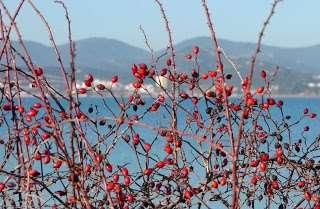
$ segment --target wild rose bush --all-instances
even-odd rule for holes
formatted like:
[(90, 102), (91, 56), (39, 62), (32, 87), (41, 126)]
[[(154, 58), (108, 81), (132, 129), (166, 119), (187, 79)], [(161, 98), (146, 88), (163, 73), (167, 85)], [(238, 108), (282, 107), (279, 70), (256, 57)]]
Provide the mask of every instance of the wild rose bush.
[[(65, 10), (69, 28), (70, 66), (64, 66), (54, 40), (50, 27), (42, 14), (31, 1), (28, 2), (40, 17), (48, 30), (52, 46), (55, 51), (62, 79), (65, 83), (65, 91), (56, 89), (47, 76), (47, 70), (34, 63), (23, 41), (17, 25), (11, 24), (20, 11), (19, 6), (15, 14), (10, 14), (1, 1), (1, 71), (1, 87), (0, 186), (0, 203), (3, 208), (209, 208), (225, 208), (273, 207), (283, 208), (320, 208), (319, 198), (320, 182), (319, 143), (320, 139), (317, 135), (307, 138), (311, 126), (303, 124), (320, 124), (316, 112), (307, 108), (297, 113), (298, 120), (293, 120), (287, 115), (284, 102), (272, 97), (271, 88), (273, 75), (270, 70), (256, 69), (255, 64), (264, 31), (279, 1), (276, 0), (260, 34), (258, 44), (247, 72), (225, 73), (223, 55), (215, 35), (206, 2), (202, 1), (215, 51), (216, 69), (202, 69), (198, 62), (202, 49), (196, 46), (186, 52), (185, 59), (190, 65), (190, 69), (178, 72), (169, 24), (161, 2), (157, 0), (169, 37), (169, 47), (162, 59), (143, 60), (128, 67), (128, 72), (132, 74), (132, 88), (127, 97), (114, 95), (113, 90), (121, 78), (116, 75), (110, 78), (110, 87), (96, 82), (93, 72), (84, 78), (77, 78), (74, 47), (69, 16), (65, 5), (58, 0)], [(258, 73), (264, 85), (252, 89), (252, 73)], [(159, 90), (157, 96), (148, 91), (146, 83)], [(19, 49), (11, 43), (14, 32), (18, 38)], [(230, 83), (236, 75), (243, 81), (235, 86)], [(24, 60), (25, 66), (16, 66), (16, 59)], [(241, 89), (241, 95), (235, 96), (233, 92), (235, 88)], [(84, 87), (77, 87), (76, 80), (82, 80)], [(88, 94), (92, 97), (88, 99), (80, 97)], [(29, 84), (33, 89), (25, 88)]]

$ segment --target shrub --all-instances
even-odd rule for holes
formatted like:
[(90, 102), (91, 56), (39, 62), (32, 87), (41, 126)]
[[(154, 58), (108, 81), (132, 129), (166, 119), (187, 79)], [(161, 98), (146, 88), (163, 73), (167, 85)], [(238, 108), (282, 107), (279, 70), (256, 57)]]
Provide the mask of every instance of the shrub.
[[(47, 70), (34, 63), (14, 21), (21, 7), (14, 14), (10, 14), (1, 0), (2, 23), (1, 44), (1, 77), (3, 84), (1, 88), (1, 128), (0, 193), (1, 203), (4, 208), (162, 208), (208, 208), (272, 207), (287, 208), (310, 207), (319, 208), (319, 137), (308, 135), (312, 121), (320, 122), (316, 114), (307, 109), (297, 114), (299, 118), (295, 121), (285, 114), (284, 102), (272, 96), (270, 88), (274, 74), (269, 70), (257, 69), (255, 65), (264, 32), (280, 0), (275, 1), (259, 35), (259, 39), (247, 73), (240, 72), (234, 64), (235, 75), (224, 73), (224, 62), (232, 62), (219, 45), (206, 2), (202, 1), (214, 50), (216, 69), (202, 69), (198, 62), (202, 50), (196, 45), (186, 53), (185, 60), (191, 68), (183, 72), (177, 70), (176, 57), (168, 20), (161, 2), (157, 0), (169, 38), (168, 52), (151, 61), (143, 60), (127, 68), (132, 75), (132, 87), (125, 98), (114, 94), (113, 90), (122, 77), (113, 76), (109, 85), (97, 83), (93, 73), (82, 78), (84, 86), (76, 87), (75, 46), (72, 39), (71, 26), (68, 11), (63, 2), (57, 1), (65, 10), (69, 31), (70, 67), (63, 64), (50, 27), (43, 15), (32, 2), (28, 1), (46, 27), (54, 50), (65, 87), (64, 91), (54, 88), (47, 76)], [(252, 89), (253, 73), (258, 73), (264, 84), (256, 89)], [(20, 50), (12, 44), (12, 33), (16, 33)], [(233, 76), (238, 76), (241, 81), (236, 87), (230, 83)], [(146, 84), (151, 85), (159, 91), (156, 95), (149, 93)], [(24, 61), (24, 66), (16, 66), (17, 58)], [(240, 89), (240, 95), (234, 96), (234, 88)], [(147, 34), (141, 29), (149, 48)], [(91, 97), (80, 97), (88, 93)], [(33, 86), (30, 90), (27, 85)]]

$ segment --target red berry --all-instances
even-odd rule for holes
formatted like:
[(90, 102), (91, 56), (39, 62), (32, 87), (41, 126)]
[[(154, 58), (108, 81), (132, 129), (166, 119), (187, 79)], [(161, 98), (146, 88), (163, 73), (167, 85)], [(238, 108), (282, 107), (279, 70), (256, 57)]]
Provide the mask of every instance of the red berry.
[(48, 164), (49, 163), (51, 159), (49, 155), (45, 155), (43, 159), (43, 163), (46, 164)]
[(144, 174), (148, 176), (152, 174), (153, 170), (152, 168), (147, 168), (144, 170)]
[(189, 96), (186, 92), (182, 92), (178, 95), (183, 99), (187, 99)]
[(192, 193), (191, 192), (187, 190), (187, 192), (186, 190), (183, 194), (184, 198), (188, 200), (191, 199), (192, 195)]
[(163, 68), (162, 70), (161, 68), (160, 74), (161, 76), (165, 76), (167, 74), (168, 70), (167, 68)]
[(86, 166), (85, 164), (85, 172), (90, 173), (91, 171), (91, 167), (88, 163)]
[(119, 175), (115, 173), (115, 174), (112, 175), (113, 180), (114, 182), (118, 182), (119, 180)]
[(310, 118), (315, 118), (317, 115), (314, 113), (310, 113), (310, 117), (309, 115)]
[(264, 70), (263, 69), (260, 73), (261, 78), (265, 79), (267, 75), (266, 71)]
[(35, 160), (41, 160), (42, 157), (41, 156), (40, 152), (35, 152), (34, 157)]
[(91, 83), (92, 83), (94, 79), (92, 75), (93, 74), (87, 74), (85, 78), (85, 81), (87, 81)]
[(126, 186), (129, 186), (131, 182), (131, 180), (129, 176), (125, 176), (124, 178), (124, 182)]
[(217, 76), (217, 72), (215, 71), (208, 71), (209, 76), (212, 78), (216, 77)]
[(140, 63), (139, 66), (140, 69), (147, 70), (148, 67), (147, 66), (145, 63)]
[(98, 164), (102, 162), (103, 158), (103, 156), (99, 154), (98, 153), (95, 157), (95, 162)]
[(27, 114), (28, 116), (33, 117), (37, 115), (38, 111), (36, 109), (32, 108), (31, 107)]
[(216, 181), (211, 181), (211, 187), (215, 189), (218, 188), (218, 182)]
[(283, 105), (283, 101), (282, 100), (278, 100), (277, 105), (279, 106), (277, 107), (282, 107)]
[(203, 73), (202, 75), (202, 79), (205, 80), (208, 78), (208, 74), (207, 73)]
[(106, 187), (108, 191), (112, 191), (113, 190), (115, 186), (114, 182), (108, 182), (106, 186)]
[(46, 148), (47, 149), (44, 149), (42, 153), (45, 155), (50, 155), (50, 150)]
[(38, 109), (42, 107), (41, 103), (34, 103), (33, 106), (34, 108)]
[(114, 187), (114, 191), (119, 194), (121, 192), (121, 188), (120, 184), (115, 184)]
[(257, 176), (253, 176), (251, 179), (251, 183), (254, 185), (256, 185), (258, 180), (258, 177)]
[(53, 167), (57, 169), (61, 167), (62, 163), (62, 160), (56, 160), (58, 161), (54, 162)]
[(170, 145), (171, 144), (166, 144), (164, 148), (164, 151), (168, 154), (172, 154), (173, 151)]
[(278, 190), (279, 189), (279, 185), (277, 181), (272, 181), (271, 185), (273, 189)]
[(282, 165), (283, 161), (283, 158), (282, 157), (278, 157), (277, 160), (278, 165)]
[(314, 209), (320, 209), (320, 203), (317, 203), (314, 207)]
[(226, 85), (225, 89), (228, 96), (230, 96), (232, 94), (233, 86), (231, 85)]
[(5, 103), (7, 104), (4, 104), (2, 108), (3, 108), (4, 111), (11, 111), (12, 109), (12, 105), (9, 103)]
[(141, 68), (140, 67), (138, 71), (135, 75), (136, 77), (142, 79), (140, 78), (144, 78), (143, 77), (148, 75), (148, 71), (145, 69)]
[(283, 152), (282, 148), (278, 148), (276, 151), (276, 157), (278, 158), (282, 157), (283, 153)]
[(227, 181), (225, 177), (223, 177), (219, 179), (219, 183), (222, 185), (224, 185), (228, 182)]
[(144, 143), (144, 148), (146, 152), (149, 152), (151, 148), (151, 144), (147, 143)]
[(162, 95), (159, 95), (158, 97), (158, 101), (162, 103), (164, 103), (165, 99), (166, 98)]
[(88, 92), (87, 91), (86, 88), (80, 88), (79, 91), (80, 94), (84, 94)]
[(260, 165), (260, 171), (265, 172), (267, 168), (267, 166), (266, 162), (261, 162)]
[(111, 173), (113, 169), (111, 164), (108, 163), (106, 166), (106, 170)]
[(23, 114), (25, 110), (23, 106), (18, 106), (18, 112), (22, 114), (22, 112)]
[(50, 138), (50, 134), (46, 132), (43, 132), (41, 135), (41, 136), (43, 140), (48, 140), (46, 139)]
[(191, 54), (187, 54), (186, 56), (185, 54), (185, 57), (187, 60), (191, 60), (192, 59), (192, 55)]
[(193, 53), (197, 55), (199, 52), (199, 48), (200, 47), (196, 46), (194, 47), (193, 48)]
[(87, 119), (87, 116), (82, 112), (78, 112), (77, 114), (77, 118), (81, 120), (83, 120)]
[(259, 94), (262, 94), (264, 92), (264, 88), (265, 87), (261, 86), (256, 88), (256, 92)]
[(250, 166), (253, 167), (257, 167), (259, 164), (259, 160), (253, 160), (250, 162)]
[(118, 80), (118, 76), (115, 75), (111, 77), (113, 78), (111, 79), (112, 83), (116, 83)]
[(144, 72), (142, 72), (139, 68), (138, 72), (134, 73), (134, 76), (137, 78), (141, 79), (145, 76), (143, 76)]
[(28, 175), (32, 177), (36, 177), (40, 175), (40, 174), (37, 170), (31, 169), (28, 171)]
[(86, 87), (91, 87), (92, 86), (92, 82), (91, 82), (87, 80), (85, 80), (84, 83)]
[(169, 158), (165, 158), (164, 161), (166, 164), (172, 165), (173, 163), (173, 159)]
[(298, 187), (302, 188), (303, 187), (305, 186), (305, 181), (302, 180), (298, 182)]
[(34, 69), (34, 73), (35, 71), (36, 76), (40, 76), (43, 75), (43, 69), (41, 67), (37, 67)]
[(257, 100), (251, 97), (250, 97), (246, 99), (246, 103), (248, 106), (252, 106), (257, 104)]
[(236, 104), (233, 104), (232, 107), (233, 110), (236, 111), (236, 112), (241, 110), (241, 109), (240, 105)]
[(182, 168), (180, 172), (182, 178), (183, 177), (184, 178), (188, 176), (189, 171), (188, 168), (184, 167), (185, 168)]
[(128, 203), (130, 203), (134, 202), (134, 196), (132, 194), (128, 194), (127, 199)]
[(2, 192), (3, 191), (5, 187), (5, 183), (1, 182), (0, 183), (0, 192)]
[(97, 89), (101, 91), (105, 89), (105, 85), (101, 84), (99, 84), (95, 87), (97, 87)]
[(166, 64), (169, 66), (171, 66), (172, 62), (170, 58), (166, 60)]
[(141, 87), (141, 83), (137, 81), (132, 84), (135, 89), (139, 89)]
[(121, 170), (122, 175), (124, 176), (128, 176), (128, 172), (129, 173), (127, 168), (126, 167), (122, 167)]
[(262, 153), (260, 156), (260, 160), (263, 161), (268, 161), (269, 159), (269, 155), (266, 153)]
[(156, 167), (160, 169), (164, 167), (165, 166), (165, 162), (161, 161), (160, 161), (156, 163)]
[(261, 108), (266, 110), (271, 106), (267, 103), (264, 103), (261, 105), (263, 107)]
[(267, 101), (270, 106), (272, 106), (276, 104), (275, 100), (272, 98), (268, 98)]
[(305, 191), (304, 194), (304, 198), (309, 201), (310, 201), (312, 196), (310, 192), (309, 191)]
[(139, 134), (137, 133), (136, 132), (133, 136), (133, 140), (132, 141), (133, 145), (135, 145), (135, 146), (139, 144), (140, 140)]
[(133, 74), (135, 74), (138, 70), (138, 68), (136, 64), (132, 64), (131, 69)]

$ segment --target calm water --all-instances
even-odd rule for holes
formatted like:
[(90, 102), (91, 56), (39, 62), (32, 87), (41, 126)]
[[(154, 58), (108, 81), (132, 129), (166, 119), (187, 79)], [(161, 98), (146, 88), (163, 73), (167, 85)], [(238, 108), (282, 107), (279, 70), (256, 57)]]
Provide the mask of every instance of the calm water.
[[(320, 98), (281, 98), (284, 102), (283, 108), (285, 116), (290, 114), (291, 118), (288, 123), (296, 122), (303, 114), (303, 108), (308, 107), (311, 112), (315, 112), (320, 116)], [(100, 118), (106, 116), (112, 116), (109, 110), (105, 107), (104, 103), (108, 104), (108, 105), (116, 115), (119, 113), (116, 103), (111, 99), (105, 99), (104, 102), (101, 98), (89, 97), (83, 97), (81, 100), (81, 109), (84, 113), (88, 114), (90, 118)], [(123, 139), (119, 139), (119, 142), (111, 153), (108, 159), (115, 164), (123, 165), (124, 162), (129, 162), (128, 167), (134, 170), (138, 164), (131, 145), (130, 147)], [(141, 127), (135, 127), (135, 131), (139, 132), (141, 138), (146, 142), (153, 143), (151, 153), (153, 153), (156, 158), (160, 159), (164, 157), (163, 148), (162, 148), (165, 141), (161, 139), (153, 141), (157, 136), (157, 132), (149, 128)], [(162, 109), (155, 113), (149, 113), (145, 115), (143, 122), (150, 127), (168, 127), (170, 122), (170, 113), (165, 111), (166, 110)], [(300, 138), (304, 126), (309, 125), (311, 130), (303, 135), (307, 138), (311, 140), (320, 133), (320, 124), (318, 119), (312, 120), (305, 119), (297, 126), (292, 131), (293, 138)], [(87, 132), (91, 142), (97, 140), (98, 136), (94, 131), (92, 126), (84, 126), (84, 128)], [(183, 112), (179, 112), (178, 119), (178, 124), (180, 129), (184, 128), (186, 116)], [(3, 124), (0, 128), (1, 138), (7, 139), (7, 134), (5, 126)], [(270, 112), (279, 120), (281, 120), (279, 108), (275, 108)], [(128, 111), (128, 114), (134, 114), (142, 115), (146, 108), (138, 108), (137, 113), (132, 110)], [(23, 102), (26, 106), (30, 106), (35, 100), (26, 97)], [(104, 148), (110, 145), (113, 137), (109, 137), (101, 146)], [(98, 128), (101, 133), (107, 133), (108, 131), (107, 127), (103, 126)], [(204, 104), (200, 104), (199, 110), (202, 114), (206, 110)], [(4, 147), (0, 147), (0, 159), (3, 159), (4, 153)], [(143, 168), (147, 162), (143, 159), (139, 162)], [(182, 105), (187, 109), (192, 106), (187, 102)], [(146, 100), (146, 107), (150, 107), (150, 101)], [(90, 107), (94, 108), (92, 113), (88, 112)], [(192, 161), (192, 154), (186, 158)], [(0, 180), (2, 180), (6, 177), (0, 174)], [(9, 165), (4, 168), (8, 171), (10, 169), (10, 165)], [(14, 166), (14, 159), (9, 159), (13, 162), (11, 166)], [(200, 176), (205, 173), (196, 173)], [(138, 150), (142, 151), (141, 146)], [(41, 111), (38, 115), (42, 115)], [(35, 165), (36, 169), (39, 165)], [(132, 151), (128, 152), (130, 148)], [(148, 163), (154, 164), (155, 163), (149, 162)]]
[[(303, 111), (305, 107), (309, 108), (309, 112), (313, 112), (318, 114), (318, 118), (320, 118), (320, 98), (276, 98), (284, 101), (283, 112), (284, 116), (291, 116), (291, 119), (287, 120), (289, 124), (293, 123), (298, 120), (303, 116)], [(163, 109), (159, 109), (161, 110), (155, 113), (150, 113), (146, 114), (142, 122), (152, 127), (166, 127), (170, 126), (170, 113)], [(305, 138), (312, 138), (320, 133), (320, 126), (319, 119), (310, 120), (307, 116), (299, 124), (292, 129), (292, 136), (299, 138), (304, 128), (307, 124), (310, 128), (310, 132), (304, 133)], [(81, 98), (82, 107), (82, 111), (88, 113), (88, 108), (98, 106), (98, 113), (87, 114), (93, 117), (97, 117), (106, 115), (106, 114), (110, 116), (110, 112), (105, 108), (101, 99), (97, 98)], [(136, 129), (139, 133), (141, 138), (142, 138), (149, 142), (157, 136), (157, 132), (153, 131), (148, 128), (140, 127), (136, 127)], [(180, 110), (178, 113), (178, 126), (181, 131), (185, 127), (185, 122), (187, 115), (186, 113)], [(282, 119), (280, 110), (277, 108), (271, 108), (271, 114), (277, 121), (281, 121)], [(127, 111), (129, 115), (134, 113), (139, 115), (143, 114), (146, 108), (150, 106), (150, 101), (146, 100), (146, 105), (142, 108), (138, 108), (137, 112), (131, 111), (133, 110)], [(205, 105), (202, 103), (200, 103), (199, 108), (199, 112), (205, 115)], [(190, 102), (183, 102), (182, 106), (188, 110), (192, 109)], [(116, 105), (110, 98), (105, 101), (111, 107), (115, 107)], [(119, 152), (123, 153), (123, 157), (125, 157), (127, 153)], [(264, 121), (261, 121), (261, 125), (263, 125)], [(271, 128), (276, 128), (271, 125)]]

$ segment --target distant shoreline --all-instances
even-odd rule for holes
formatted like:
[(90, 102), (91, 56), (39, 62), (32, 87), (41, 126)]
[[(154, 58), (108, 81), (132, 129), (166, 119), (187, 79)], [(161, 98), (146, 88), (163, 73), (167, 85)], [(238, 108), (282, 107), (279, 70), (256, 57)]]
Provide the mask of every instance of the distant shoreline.
[(278, 97), (285, 98), (319, 98), (320, 100), (320, 95), (298, 95), (291, 94), (287, 95), (273, 95), (273, 97), (280, 98)]
[[(320, 100), (320, 95), (299, 95), (289, 94), (287, 95), (272, 95), (273, 98), (308, 98), (315, 99), (319, 98)], [(88, 94), (89, 95), (79, 95), (79, 98), (87, 98), (85, 97), (92, 98), (101, 98), (101, 96), (96, 95), (92, 95)], [(21, 95), (21, 98), (34, 98), (33, 96), (27, 95)], [(108, 95), (103, 95), (102, 97), (107, 98), (112, 98), (112, 96)], [(234, 95), (230, 97), (233, 98), (240, 98), (240, 95)], [(130, 95), (121, 95), (118, 97), (123, 97), (125, 98), (129, 96)], [(148, 95), (142, 94), (141, 93), (141, 97), (148, 97)], [(267, 97), (266, 95), (265, 97)]]
[[(311, 94), (307, 95), (299, 94), (271, 94), (271, 97), (276, 98), (315, 98), (313, 99), (319, 98), (320, 100), (320, 93), (319, 95)], [(102, 96), (95, 94), (91, 94), (91, 92), (87, 92), (86, 94), (78, 94), (79, 98), (83, 98), (88, 97), (94, 98), (95, 97), (99, 98)], [(123, 97), (125, 98), (131, 96), (125, 92), (117, 91), (115, 93), (114, 91), (114, 96), (119, 97)], [(100, 92), (104, 98), (113, 97), (107, 92)], [(34, 97), (33, 95), (25, 94), (24, 93), (19, 95), (23, 98), (30, 98)], [(231, 98), (238, 98), (242, 97), (242, 94), (234, 94), (229, 97)], [(138, 92), (141, 96), (142, 97), (150, 97), (150, 95), (143, 92)], [(151, 94), (156, 97), (157, 96), (162, 93), (160, 92), (152, 92)], [(196, 96), (200, 98), (204, 95), (195, 93), (195, 94), (191, 96)], [(266, 94), (265, 93), (264, 98), (266, 98), (269, 96)], [(67, 95), (63, 95), (67, 97), (69, 96)], [(49, 95), (46, 96), (50, 97)], [(75, 94), (72, 95), (75, 96)]]

